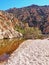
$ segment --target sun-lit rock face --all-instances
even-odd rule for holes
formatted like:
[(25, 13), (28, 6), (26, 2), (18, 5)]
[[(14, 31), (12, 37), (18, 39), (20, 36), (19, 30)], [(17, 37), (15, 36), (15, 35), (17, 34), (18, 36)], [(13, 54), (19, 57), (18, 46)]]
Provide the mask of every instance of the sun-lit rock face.
[(41, 40), (37, 39), (39, 40), (28, 40), (22, 43), (18, 49), (13, 52), (13, 54), (11, 54), (11, 56), (7, 62), (5, 62), (5, 65), (49, 65), (49, 40), (45, 39), (46, 40)]
[(10, 14), (6, 12), (2, 11), (0, 11), (0, 39), (6, 38), (10, 38), (19, 37), (23, 35), (20, 35), (20, 33), (14, 30), (14, 27), (17, 23), (17, 26), (19, 21), (15, 18), (13, 14), (10, 13)]

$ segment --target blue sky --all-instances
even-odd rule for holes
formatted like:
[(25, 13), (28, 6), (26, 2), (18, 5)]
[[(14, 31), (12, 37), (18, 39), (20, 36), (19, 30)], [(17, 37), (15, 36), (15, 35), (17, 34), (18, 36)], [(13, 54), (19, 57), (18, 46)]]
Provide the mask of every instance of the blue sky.
[(40, 6), (45, 5), (49, 5), (49, 0), (0, 0), (0, 10), (6, 10), (10, 8), (16, 7), (17, 8), (28, 6), (33, 4), (38, 5), (42, 5)]

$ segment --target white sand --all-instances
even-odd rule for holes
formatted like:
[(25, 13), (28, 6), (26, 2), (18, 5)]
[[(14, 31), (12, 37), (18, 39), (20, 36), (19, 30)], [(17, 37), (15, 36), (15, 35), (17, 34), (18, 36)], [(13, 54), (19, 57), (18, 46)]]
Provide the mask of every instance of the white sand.
[(30, 40), (23, 42), (17, 50), (15, 50), (9, 59), (5, 64), (6, 65), (49, 65), (49, 40), (45, 40), (47, 39), (43, 40)]

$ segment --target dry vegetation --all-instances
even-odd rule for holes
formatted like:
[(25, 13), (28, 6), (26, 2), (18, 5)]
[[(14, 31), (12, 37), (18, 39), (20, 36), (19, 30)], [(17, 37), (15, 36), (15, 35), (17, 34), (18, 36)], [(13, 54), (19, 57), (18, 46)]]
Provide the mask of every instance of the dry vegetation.
[(38, 27), (30, 27), (26, 26), (22, 27), (21, 26), (17, 26), (16, 25), (15, 30), (23, 34), (23, 38), (28, 39), (42, 39), (43, 37), (43, 35), (41, 31)]

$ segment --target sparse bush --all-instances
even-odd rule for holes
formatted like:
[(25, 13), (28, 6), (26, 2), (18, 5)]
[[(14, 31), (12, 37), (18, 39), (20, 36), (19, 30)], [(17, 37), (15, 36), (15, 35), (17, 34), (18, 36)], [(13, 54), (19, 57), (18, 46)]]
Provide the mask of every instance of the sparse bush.
[(25, 34), (23, 35), (27, 37), (28, 36), (29, 37), (30, 35), (30, 38), (37, 39), (38, 38), (42, 38), (42, 36), (41, 31), (37, 28), (31, 27), (29, 27), (25, 29)]
[(41, 30), (38, 29), (40, 28), (34, 27), (27, 27), (23, 28), (19, 26), (15, 26), (17, 27), (15, 29), (21, 33), (22, 33), (24, 38), (31, 38), (36, 39), (40, 38), (41, 40), (42, 36)]

